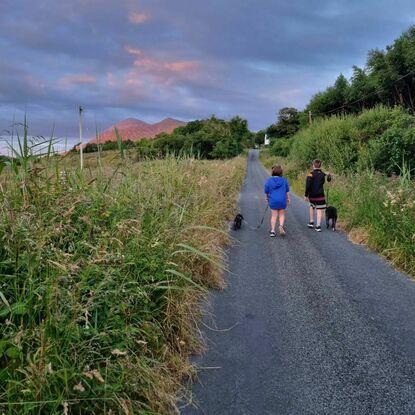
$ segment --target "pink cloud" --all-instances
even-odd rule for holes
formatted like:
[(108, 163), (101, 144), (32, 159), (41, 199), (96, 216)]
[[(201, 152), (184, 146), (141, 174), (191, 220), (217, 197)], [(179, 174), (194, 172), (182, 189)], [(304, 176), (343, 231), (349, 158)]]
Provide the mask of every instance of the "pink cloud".
[(70, 87), (74, 85), (90, 84), (94, 84), (98, 81), (95, 77), (83, 74), (67, 74), (60, 78), (57, 83), (60, 87), (65, 89)]
[(158, 54), (161, 51), (153, 51), (156, 55), (150, 54), (144, 50), (132, 46), (127, 44), (123, 48), (125, 52), (131, 57), (131, 66), (129, 69), (115, 72), (107, 72), (105, 81), (106, 87), (106, 91), (111, 95), (112, 99), (124, 105), (133, 105), (139, 100), (148, 100), (160, 99), (163, 97), (162, 101), (172, 99), (182, 94), (186, 95), (185, 89), (180, 87), (182, 81), (192, 80), (201, 76), (201, 66), (198, 61), (186, 59), (167, 59)]
[(136, 76), (145, 75), (154, 78), (160, 83), (169, 84), (182, 80), (195, 78), (197, 73), (198, 63), (193, 61), (164, 61), (147, 57), (134, 59), (134, 65)]
[(138, 56), (142, 55), (142, 51), (136, 48), (134, 48), (128, 45), (124, 46), (124, 48), (129, 54)]
[(197, 61), (187, 60), (163, 60), (147, 55), (140, 50), (127, 45), (123, 48), (134, 58), (133, 64), (134, 68), (130, 73), (135, 75), (135, 77), (146, 76), (156, 79), (160, 83), (170, 84), (176, 81), (186, 79), (192, 79), (198, 74), (199, 64)]
[(174, 62), (165, 62), (164, 64), (164, 68), (165, 68), (172, 71), (173, 72), (182, 73), (187, 72), (191, 72), (197, 69), (198, 64), (194, 61), (176, 61)]
[(145, 13), (134, 12), (130, 12), (128, 16), (129, 21), (134, 24), (141, 24), (150, 19), (150, 15)]

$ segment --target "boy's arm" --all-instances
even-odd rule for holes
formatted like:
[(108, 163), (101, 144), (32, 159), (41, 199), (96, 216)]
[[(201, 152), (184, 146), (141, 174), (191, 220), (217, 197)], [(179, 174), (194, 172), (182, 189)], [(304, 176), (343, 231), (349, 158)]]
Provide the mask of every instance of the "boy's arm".
[(311, 192), (312, 182), (312, 178), (313, 180), (312, 174), (308, 174), (306, 181), (305, 196), (307, 198), (308, 198)]
[(269, 189), (268, 182), (266, 182), (264, 186), (264, 194), (265, 192), (267, 203), (269, 200)]
[(286, 195), (288, 204), (291, 204), (291, 200), (290, 189), (289, 184), (287, 179), (286, 184)]

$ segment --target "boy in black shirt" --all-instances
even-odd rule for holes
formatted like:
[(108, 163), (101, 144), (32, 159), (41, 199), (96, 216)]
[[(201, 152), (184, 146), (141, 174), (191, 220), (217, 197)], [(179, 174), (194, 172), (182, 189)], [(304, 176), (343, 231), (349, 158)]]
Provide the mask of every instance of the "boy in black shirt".
[[(331, 174), (325, 174), (321, 169), (321, 161), (317, 159), (313, 161), (313, 170), (308, 175), (306, 180), (305, 199), (310, 202), (310, 221), (307, 226), (310, 228), (315, 228), (316, 232), (321, 232), (321, 221), (326, 208), (326, 201), (324, 191), (324, 184), (327, 176), (327, 181), (330, 182), (331, 180)], [(314, 212), (317, 211), (317, 225), (318, 226), (314, 227)]]

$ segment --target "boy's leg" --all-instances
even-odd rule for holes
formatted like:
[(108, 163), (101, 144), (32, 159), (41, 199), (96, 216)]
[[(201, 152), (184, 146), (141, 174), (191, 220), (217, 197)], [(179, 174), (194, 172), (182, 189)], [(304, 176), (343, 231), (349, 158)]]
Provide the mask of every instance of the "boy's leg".
[(286, 233), (284, 228), (285, 218), (285, 210), (279, 210), (279, 233), (281, 236), (285, 236)]
[(274, 232), (275, 232), (276, 223), (278, 215), (278, 211), (276, 210), (271, 210), (271, 231)]
[(325, 213), (325, 209), (317, 209), (317, 227), (320, 227), (321, 225), (322, 218), (324, 213)]
[(280, 210), (278, 211), (279, 213), (279, 225), (282, 227), (284, 227), (285, 221), (285, 210)]
[(313, 223), (314, 221), (314, 212), (315, 208), (311, 206), (310, 205), (309, 212), (310, 223)]

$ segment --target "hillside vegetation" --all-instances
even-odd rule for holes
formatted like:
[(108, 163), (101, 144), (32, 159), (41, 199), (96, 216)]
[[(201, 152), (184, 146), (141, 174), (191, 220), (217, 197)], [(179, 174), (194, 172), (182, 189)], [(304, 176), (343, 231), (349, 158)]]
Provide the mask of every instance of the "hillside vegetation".
[(207, 286), (221, 286), (222, 246), (228, 242), (227, 223), (232, 214), (245, 169), (245, 161), (239, 157), (228, 161), (202, 161), (185, 157), (135, 163), (135, 152), (107, 152), (104, 161), (98, 153), (86, 155), (84, 172), (77, 170), (78, 158), (71, 155), (62, 158), (48, 155), (36, 162), (25, 153), (10, 167), (5, 167), (0, 178), (0, 413), (16, 414), (62, 413), (67, 414), (165, 414), (174, 409), (182, 377), (193, 373), (188, 361), (188, 353), (198, 347), (194, 334), (197, 303)]
[[(415, 155), (415, 136), (414, 131), (415, 117), (400, 107), (391, 108), (377, 107), (357, 115), (337, 116), (318, 120), (308, 127), (302, 129), (289, 139), (276, 140), (270, 150), (270, 158), (263, 154), (263, 160), (267, 167), (277, 162), (285, 165), (285, 171), (298, 194), (303, 195), (304, 191), (305, 174), (310, 167), (312, 160), (316, 158), (323, 160), (324, 169), (334, 172), (334, 180), (327, 188), (329, 195), (329, 203), (338, 208), (340, 221), (345, 229), (350, 232), (356, 241), (365, 243), (388, 258), (399, 267), (415, 276), (415, 184), (412, 179)], [(281, 151), (281, 141), (287, 146)]]
[(153, 138), (142, 139), (138, 141), (131, 140), (125, 140), (121, 131), (114, 130), (114, 134), (117, 138), (117, 141), (108, 141), (98, 145), (97, 143), (90, 143), (85, 146), (85, 152), (97, 152), (105, 150), (113, 150), (118, 148), (118, 142), (123, 140), (123, 147), (136, 149), (138, 159), (161, 158), (172, 155), (185, 156), (190, 156), (202, 159), (222, 159), (231, 158), (241, 154), (245, 147), (251, 146), (254, 136), (249, 130), (247, 121), (237, 116), (228, 121), (222, 120), (213, 116), (209, 119), (192, 121), (183, 126), (177, 127), (170, 133), (162, 133)]
[[(400, 107), (391, 108), (377, 107), (371, 110), (367, 110), (358, 115), (338, 116), (318, 120), (309, 127), (301, 129), (290, 141), (289, 157), (303, 165), (309, 165), (314, 158), (321, 158), (338, 172), (359, 171), (370, 169), (390, 175), (400, 173), (404, 167), (410, 165), (415, 159), (415, 117)], [(274, 144), (273, 153), (277, 155), (285, 155), (278, 152), (278, 144)]]

